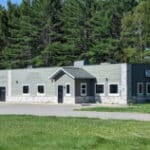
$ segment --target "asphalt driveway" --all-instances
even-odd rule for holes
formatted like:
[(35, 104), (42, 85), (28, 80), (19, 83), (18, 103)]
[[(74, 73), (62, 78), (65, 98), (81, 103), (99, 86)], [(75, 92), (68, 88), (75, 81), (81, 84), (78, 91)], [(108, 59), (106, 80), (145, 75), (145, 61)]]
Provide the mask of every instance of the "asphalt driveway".
[(94, 118), (107, 119), (111, 119), (130, 120), (135, 120), (146, 121), (150, 121), (150, 114), (136, 113), (129, 113), (111, 112), (99, 112), (81, 111), (77, 111), (73, 110), (76, 109), (84, 107), (85, 106), (79, 105), (62, 105), (56, 104), (58, 105), (46, 104), (14, 104), (0, 103), (0, 115), (8, 115), (12, 114), (19, 115), (29, 115), (48, 116), (52, 116), (71, 117), (81, 117)]

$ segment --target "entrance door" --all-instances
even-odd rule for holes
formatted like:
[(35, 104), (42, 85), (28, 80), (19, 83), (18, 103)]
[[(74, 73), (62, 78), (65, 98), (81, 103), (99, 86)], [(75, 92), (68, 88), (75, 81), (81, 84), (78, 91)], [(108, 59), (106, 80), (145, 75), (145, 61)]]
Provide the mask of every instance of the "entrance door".
[(5, 87), (0, 87), (0, 101), (5, 101), (6, 89)]
[(63, 87), (64, 86), (60, 85), (58, 87), (58, 103), (63, 103)]

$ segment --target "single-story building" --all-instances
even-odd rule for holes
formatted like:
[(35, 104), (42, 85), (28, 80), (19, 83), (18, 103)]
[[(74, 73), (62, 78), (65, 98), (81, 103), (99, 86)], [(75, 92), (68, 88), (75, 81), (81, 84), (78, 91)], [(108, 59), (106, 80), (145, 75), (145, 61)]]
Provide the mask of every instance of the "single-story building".
[(116, 64), (102, 63), (98, 65), (84, 65), (84, 61), (79, 61), (74, 63), (74, 66), (42, 68), (30, 68), (22, 69), (4, 70), (0, 70), (0, 102), (26, 102), (28, 103), (33, 102), (37, 103), (38, 102), (61, 103), (69, 104), (98, 102), (101, 103), (107, 103), (126, 104), (130, 101), (139, 102), (143, 102), (150, 99), (150, 64), (125, 64), (127, 63)]

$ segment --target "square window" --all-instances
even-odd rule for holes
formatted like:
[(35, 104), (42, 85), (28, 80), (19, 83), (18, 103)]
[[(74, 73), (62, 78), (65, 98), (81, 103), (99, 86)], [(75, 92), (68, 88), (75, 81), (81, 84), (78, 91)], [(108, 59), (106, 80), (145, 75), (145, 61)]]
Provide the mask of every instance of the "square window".
[(44, 92), (44, 86), (42, 85), (38, 85), (38, 92), (39, 94), (43, 94)]
[(24, 85), (23, 88), (23, 94), (29, 94), (29, 86), (28, 85)]
[(99, 94), (104, 93), (104, 84), (96, 84), (96, 94)]
[(117, 94), (118, 92), (118, 84), (110, 84), (110, 89), (109, 93), (113, 94)]

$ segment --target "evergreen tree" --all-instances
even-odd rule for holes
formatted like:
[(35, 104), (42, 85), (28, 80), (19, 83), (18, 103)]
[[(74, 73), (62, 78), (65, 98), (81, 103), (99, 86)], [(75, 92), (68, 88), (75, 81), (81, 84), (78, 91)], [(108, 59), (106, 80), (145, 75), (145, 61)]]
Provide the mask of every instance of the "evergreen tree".
[[(137, 1), (135, 0), (122, 0), (118, 1), (114, 0), (110, 0), (106, 1), (103, 1), (101, 4), (101, 9), (99, 14), (97, 18), (101, 19), (101, 21), (99, 21), (100, 27), (98, 31), (101, 35), (97, 41), (96, 44), (93, 44), (92, 52), (95, 52), (96, 57), (99, 52), (99, 57), (100, 56), (98, 60), (95, 60), (96, 62), (99, 61), (120, 62), (122, 62), (123, 53), (122, 50), (122, 46), (120, 42), (121, 26), (121, 19), (126, 12), (130, 11), (134, 7), (137, 5)], [(99, 24), (96, 26), (92, 28), (97, 29), (98, 29)], [(97, 46), (98, 48), (99, 46), (99, 51), (98, 50)], [(103, 54), (104, 52), (104, 56)]]
[[(61, 22), (59, 18), (59, 16), (61, 9), (62, 5), (62, 1), (60, 0), (54, 0), (56, 1), (50, 0), (41, 0), (33, 2), (35, 10), (36, 10), (37, 8), (38, 12), (40, 7), (40, 12), (38, 13), (40, 17), (40, 18), (44, 18), (42, 25), (41, 39), (40, 41), (42, 50), (41, 51), (40, 55), (36, 56), (34, 60), (35, 60), (36, 67), (37, 66), (48, 66), (59, 65), (59, 62), (62, 60), (59, 60), (59, 56), (58, 55), (56, 59), (56, 55), (57, 55), (61, 54), (60, 59), (65, 55), (62, 55), (63, 48), (61, 44), (63, 41), (61, 35), (62, 32), (61, 27)], [(58, 45), (58, 46), (55, 45), (59, 44)], [(58, 57), (58, 62), (57, 60)]]
[(2, 56), (2, 53), (3, 47), (4, 49), (7, 44), (7, 42), (8, 30), (7, 32), (8, 24), (8, 20), (6, 12), (2, 6), (0, 4), (0, 54), (1, 52), (0, 56)]
[(6, 68), (18, 67), (20, 63), (20, 59), (19, 56), (21, 49), (20, 51), (21, 47), (19, 41), (19, 28), (20, 30), (19, 22), (20, 14), (19, 9), (17, 5), (13, 4), (9, 1), (8, 2), (8, 7), (7, 14), (8, 20), (8, 24), (7, 31), (8, 29), (7, 45), (3, 50), (3, 55), (2, 53), (3, 61), (3, 67)]
[(69, 55), (73, 55), (77, 57), (74, 57), (78, 59), (82, 58), (86, 58), (87, 57), (87, 53), (89, 50), (91, 44), (92, 36), (91, 38), (92, 27), (90, 23), (91, 20), (93, 16), (93, 13), (96, 12), (98, 6), (97, 5), (97, 1), (87, 0), (67, 0), (63, 8), (63, 11), (61, 15), (61, 19), (63, 23), (63, 28), (64, 32), (63, 36), (65, 41), (67, 45), (71, 45), (72, 47), (71, 54)]
[[(122, 30), (121, 39), (123, 44), (124, 52), (125, 56), (124, 57), (125, 61), (129, 62), (133, 62), (133, 57), (134, 58), (136, 58), (136, 60), (134, 60), (134, 62), (138, 63), (143, 62), (143, 59), (145, 55), (150, 55), (150, 53), (146, 51), (145, 50), (145, 49), (150, 47), (150, 14), (150, 2), (148, 1), (141, 1), (138, 6), (135, 7), (134, 10), (129, 12), (123, 17), (122, 22)], [(130, 53), (133, 55), (128, 55), (128, 53)]]
[(0, 6), (0, 60), (1, 58), (0, 68), (12, 68), (25, 67), (31, 64), (35, 66), (54, 66), (71, 65), (75, 59), (88, 59), (92, 63), (99, 63), (103, 61), (116, 62), (120, 62), (124, 61), (133, 63), (138, 62), (142, 62), (145, 56), (150, 56), (150, 52), (144, 49), (149, 49), (150, 45), (150, 32), (149, 28), (150, 24), (149, 18), (150, 2), (147, 0), (104, 0), (106, 1), (98, 0), (33, 0), (23, 0), (19, 6), (8, 1), (8, 7), (6, 10)]
[(34, 10), (34, 9), (30, 0), (23, 0), (23, 1), (20, 7), (20, 31), (21, 39), (20, 43), (22, 48), (22, 52), (21, 55), (23, 62), (22, 66), (26, 66), (31, 64), (34, 65), (33, 58), (38, 55), (40, 50), (39, 49), (40, 37), (40, 35), (42, 31), (40, 24), (41, 26), (42, 19), (38, 17), (38, 16)]

